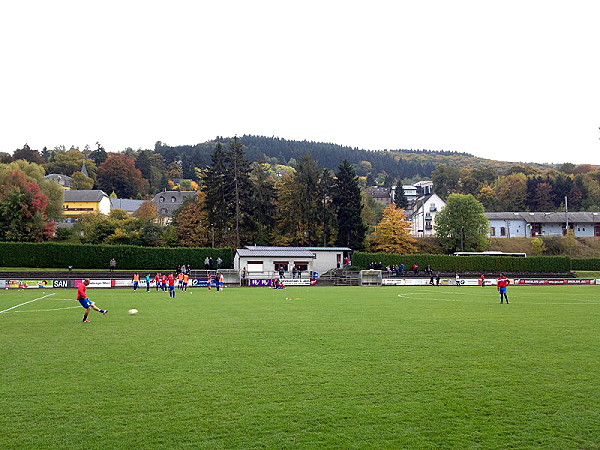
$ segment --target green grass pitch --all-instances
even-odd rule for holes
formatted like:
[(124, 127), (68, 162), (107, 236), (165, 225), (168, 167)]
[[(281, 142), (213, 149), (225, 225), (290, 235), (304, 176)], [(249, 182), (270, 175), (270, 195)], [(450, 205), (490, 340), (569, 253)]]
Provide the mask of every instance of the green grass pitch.
[[(75, 300), (75, 290), (7, 290), (0, 293), (0, 371), (0, 448), (66, 448), (70, 449), (145, 448), (416, 448), (504, 449), (509, 448), (600, 449), (600, 290), (597, 286), (509, 287), (510, 305), (500, 305), (495, 287), (300, 287), (277, 290), (262, 288), (229, 288), (219, 292), (197, 288), (171, 299), (163, 292), (89, 289), (90, 298), (110, 312), (106, 317), (92, 311), (89, 324), (81, 323), (83, 310)], [(140, 310), (134, 317), (126, 313), (131, 307)]]

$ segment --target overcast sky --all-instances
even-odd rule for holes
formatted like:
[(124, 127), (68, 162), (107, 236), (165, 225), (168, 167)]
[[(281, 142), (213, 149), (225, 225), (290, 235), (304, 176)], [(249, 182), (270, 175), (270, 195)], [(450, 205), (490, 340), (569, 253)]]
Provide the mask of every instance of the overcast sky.
[(200, 143), (221, 136), (250, 134), (326, 142), (372, 150), (406, 148), (456, 151), (506, 161), (600, 164), (600, 1), (446, 1), (346, 1), (204, 0), (3, 1), (0, 10), (1, 67), (0, 74), (0, 151), (11, 152), (27, 143), (33, 148), (94, 145), (99, 140), (108, 151), (153, 147), (157, 140), (173, 145)]

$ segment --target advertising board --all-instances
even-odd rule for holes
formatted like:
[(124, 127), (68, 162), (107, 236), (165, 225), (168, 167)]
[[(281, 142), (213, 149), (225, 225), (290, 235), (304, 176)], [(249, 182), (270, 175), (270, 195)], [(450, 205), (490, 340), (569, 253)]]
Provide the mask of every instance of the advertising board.
[[(90, 280), (90, 285), (89, 283), (88, 287), (93, 288), (110, 288), (112, 285), (112, 280)], [(77, 288), (82, 284), (84, 280), (74, 280), (74, 287)]]
[(16, 289), (22, 289), (43, 288), (52, 288), (52, 283), (50, 283), (46, 280), (8, 280), (5, 284), (5, 288)]
[(597, 284), (597, 279), (527, 279), (518, 279), (514, 280), (514, 284), (519, 285), (593, 285)]

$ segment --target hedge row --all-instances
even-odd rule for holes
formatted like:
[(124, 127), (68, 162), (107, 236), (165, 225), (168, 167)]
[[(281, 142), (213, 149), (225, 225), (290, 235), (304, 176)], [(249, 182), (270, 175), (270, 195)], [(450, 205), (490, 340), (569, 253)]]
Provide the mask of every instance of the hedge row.
[(371, 262), (381, 263), (383, 267), (404, 264), (409, 271), (415, 263), (419, 265), (420, 270), (424, 270), (429, 264), (434, 271), (453, 272), (498, 272), (565, 273), (571, 271), (571, 258), (555, 256), (549, 257), (527, 257), (479, 256), (428, 255), (406, 255), (374, 253), (354, 252), (352, 258), (352, 266), (367, 270)]
[(117, 262), (117, 269), (130, 269), (157, 270), (175, 267), (182, 264), (191, 264), (193, 268), (198, 269), (204, 268), (204, 261), (206, 257), (211, 257), (215, 260), (220, 257), (223, 261), (222, 268), (233, 268), (233, 253), (231, 248), (176, 248), (100, 245), (47, 243), (22, 243), (0, 242), (0, 267), (66, 268), (71, 266), (75, 269), (108, 269), (110, 260), (114, 258)]
[(596, 271), (600, 271), (600, 258), (585, 258), (587, 259), (579, 258), (575, 258), (571, 260), (571, 266), (572, 270), (581, 270)]

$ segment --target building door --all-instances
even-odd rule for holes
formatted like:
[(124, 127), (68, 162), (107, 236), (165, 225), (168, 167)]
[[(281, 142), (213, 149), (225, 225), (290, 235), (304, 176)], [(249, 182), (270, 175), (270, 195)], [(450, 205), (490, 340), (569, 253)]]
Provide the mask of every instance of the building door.
[(542, 224), (540, 223), (532, 223), (531, 226), (531, 235), (532, 237), (541, 236), (542, 234)]

